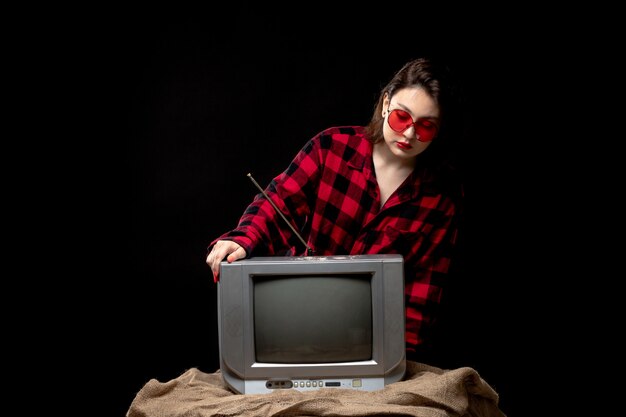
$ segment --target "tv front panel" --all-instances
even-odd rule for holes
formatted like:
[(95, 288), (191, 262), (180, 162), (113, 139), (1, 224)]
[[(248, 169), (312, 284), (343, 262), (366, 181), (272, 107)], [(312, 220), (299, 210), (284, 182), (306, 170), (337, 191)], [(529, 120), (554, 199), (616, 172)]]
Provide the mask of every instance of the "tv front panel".
[[(371, 391), (383, 388), (387, 384), (401, 380), (406, 370), (404, 287), (403, 262), (401, 255), (379, 255), (288, 257), (259, 257), (236, 261), (232, 263), (222, 262), (218, 290), (218, 325), (220, 356), (220, 368), (225, 382), (235, 391), (241, 393), (268, 393), (278, 389), (297, 389), (302, 391), (326, 388), (346, 388)], [(279, 328), (271, 328), (274, 321)], [(254, 285), (258, 285), (256, 297)]]

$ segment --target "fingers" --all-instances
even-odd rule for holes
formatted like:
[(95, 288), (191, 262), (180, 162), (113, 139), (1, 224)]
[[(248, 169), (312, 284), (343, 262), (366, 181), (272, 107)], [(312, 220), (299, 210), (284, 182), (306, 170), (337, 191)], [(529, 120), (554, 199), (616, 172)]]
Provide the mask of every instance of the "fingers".
[(245, 250), (241, 247), (239, 247), (234, 251), (229, 254), (226, 259), (229, 263), (236, 261), (236, 260), (244, 258), (246, 254)]
[(219, 278), (219, 272), (220, 264), (225, 258), (228, 263), (233, 262), (239, 259), (245, 258), (246, 254), (245, 249), (233, 241), (224, 240), (222, 241), (217, 241), (207, 256), (206, 261), (207, 265), (211, 268), (214, 277), (214, 281), (217, 282)]

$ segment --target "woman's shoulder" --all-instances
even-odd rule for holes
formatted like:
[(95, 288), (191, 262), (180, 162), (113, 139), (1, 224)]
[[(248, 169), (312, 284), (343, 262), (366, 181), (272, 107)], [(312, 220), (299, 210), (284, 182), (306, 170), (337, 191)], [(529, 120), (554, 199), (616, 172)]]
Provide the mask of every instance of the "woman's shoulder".
[(343, 125), (339, 126), (334, 126), (328, 127), (320, 132), (320, 134), (337, 135), (363, 135), (365, 127), (364, 126), (348, 125)]
[(371, 157), (373, 149), (372, 143), (367, 139), (364, 127), (360, 126), (334, 126), (323, 130), (309, 142), (308, 152), (319, 151), (321, 155), (320, 158), (325, 160), (329, 158), (333, 157), (348, 163), (352, 166), (359, 167), (363, 167)]
[(346, 146), (347, 145), (351, 147), (358, 147), (366, 139), (365, 134), (364, 126), (347, 126), (335, 126), (326, 128), (317, 134), (314, 139), (320, 141), (323, 147), (336, 145), (338, 144)]

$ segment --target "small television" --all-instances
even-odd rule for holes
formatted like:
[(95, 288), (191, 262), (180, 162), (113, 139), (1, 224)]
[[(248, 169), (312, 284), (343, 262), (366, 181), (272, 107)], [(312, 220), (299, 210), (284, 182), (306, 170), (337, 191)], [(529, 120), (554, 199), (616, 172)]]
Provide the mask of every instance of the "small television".
[(395, 254), (346, 256), (257, 257), (221, 264), (218, 284), (218, 324), (220, 367), (223, 379), (230, 388), (239, 394), (257, 394), (274, 392), (279, 389), (314, 390), (324, 388), (345, 388), (368, 391), (378, 390), (403, 378), (406, 370), (404, 283), (403, 257)]

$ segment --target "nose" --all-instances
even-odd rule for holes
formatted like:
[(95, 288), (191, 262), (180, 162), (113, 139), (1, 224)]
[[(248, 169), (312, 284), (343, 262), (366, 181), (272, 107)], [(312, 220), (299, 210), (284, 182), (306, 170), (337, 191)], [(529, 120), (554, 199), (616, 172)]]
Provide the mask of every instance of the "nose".
[(402, 132), (403, 136), (408, 139), (416, 138), (418, 135), (415, 126), (415, 124), (412, 124)]

